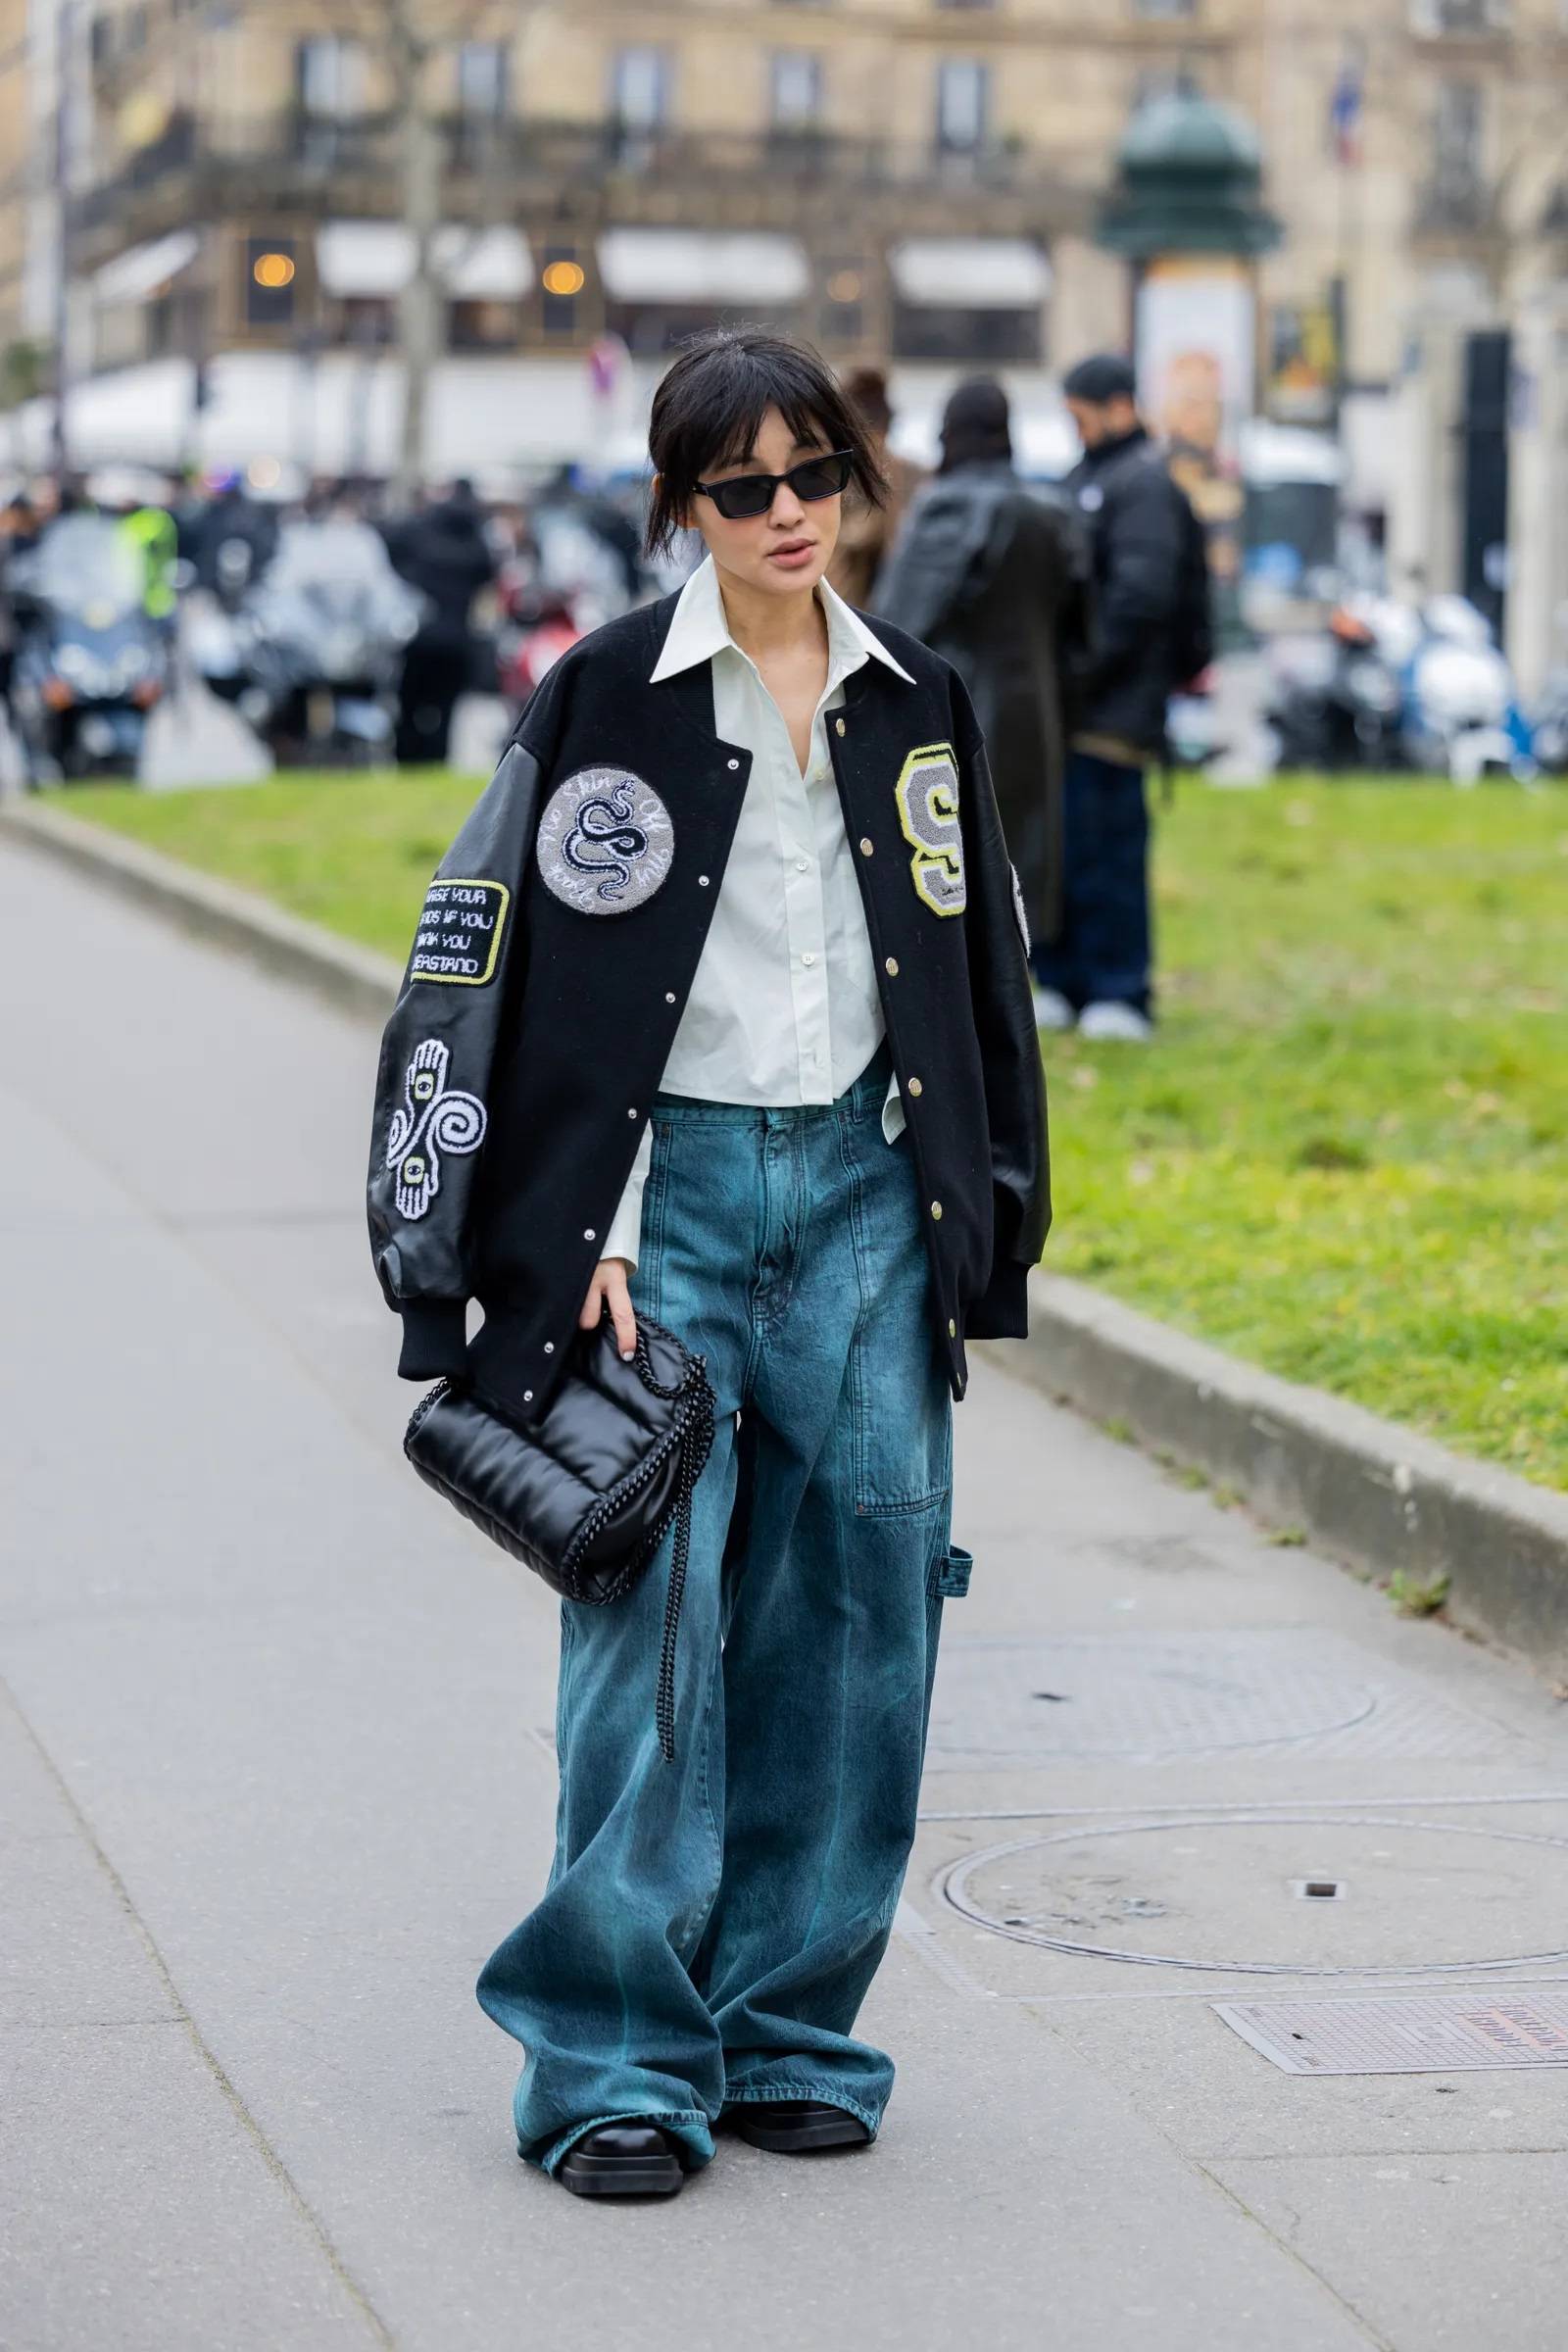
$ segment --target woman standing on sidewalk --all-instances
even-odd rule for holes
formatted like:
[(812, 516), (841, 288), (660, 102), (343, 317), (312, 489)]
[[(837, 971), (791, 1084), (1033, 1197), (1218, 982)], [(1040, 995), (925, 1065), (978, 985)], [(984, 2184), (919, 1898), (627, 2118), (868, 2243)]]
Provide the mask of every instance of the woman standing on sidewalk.
[[(478, 1998), (527, 2052), (513, 2110), (521, 2152), (579, 2194), (670, 2192), (710, 2157), (721, 2119), (762, 2147), (796, 2154), (875, 2139), (894, 2065), (852, 2029), (886, 1943), (911, 1843), (943, 1597), (964, 1589), (968, 1557), (951, 1547), (951, 1397), (964, 1394), (966, 1338), (1023, 1335), (1026, 1280), (1049, 1223), (1043, 1087), (1014, 888), (968, 698), (947, 665), (894, 629), (873, 630), (823, 584), (847, 486), (880, 487), (862, 430), (813, 351), (750, 329), (688, 348), (655, 397), (653, 549), (694, 524), (710, 555), (681, 593), (601, 628), (552, 669), (437, 878), (382, 1053), (370, 1221), (382, 1288), (403, 1316), (405, 1375), (465, 1377), (525, 1426), (552, 1396), (574, 1333), (610, 1315), (624, 1351), (644, 1311), (706, 1356), (719, 1410), (712, 1459), (697, 1485), (669, 1761), (655, 1735), (663, 1579), (653, 1572), (611, 1606), (562, 1605), (558, 1845), (547, 1892), (486, 1964)], [(388, 1134), (416, 1053), (482, 1114), (416, 1196), (387, 1164)], [(475, 920), (463, 954), (444, 953), (443, 909), (457, 890)], [(486, 1321), (466, 1348), (464, 1304), (472, 1296)]]

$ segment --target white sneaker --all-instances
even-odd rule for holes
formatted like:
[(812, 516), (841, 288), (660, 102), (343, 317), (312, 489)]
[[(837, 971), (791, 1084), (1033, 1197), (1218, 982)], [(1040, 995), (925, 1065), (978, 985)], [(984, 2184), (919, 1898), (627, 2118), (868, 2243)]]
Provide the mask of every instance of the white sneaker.
[(1072, 1006), (1061, 993), (1048, 987), (1035, 985), (1033, 989), (1034, 1009), (1037, 1027), (1051, 1031), (1063, 1032), (1073, 1029), (1076, 1017)]
[(1079, 1019), (1079, 1034), (1087, 1040), (1098, 1042), (1148, 1043), (1153, 1038), (1153, 1023), (1134, 1006), (1125, 1003), (1109, 1001), (1087, 1005)]

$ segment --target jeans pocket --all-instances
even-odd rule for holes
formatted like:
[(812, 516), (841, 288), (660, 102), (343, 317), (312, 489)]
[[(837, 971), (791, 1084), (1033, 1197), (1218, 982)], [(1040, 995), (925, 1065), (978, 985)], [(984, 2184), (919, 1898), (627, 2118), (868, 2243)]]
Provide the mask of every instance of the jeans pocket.
[(973, 1555), (961, 1546), (950, 1544), (945, 1555), (939, 1555), (935, 1565), (934, 1592), (939, 1598), (960, 1598), (967, 1595), (973, 1567)]

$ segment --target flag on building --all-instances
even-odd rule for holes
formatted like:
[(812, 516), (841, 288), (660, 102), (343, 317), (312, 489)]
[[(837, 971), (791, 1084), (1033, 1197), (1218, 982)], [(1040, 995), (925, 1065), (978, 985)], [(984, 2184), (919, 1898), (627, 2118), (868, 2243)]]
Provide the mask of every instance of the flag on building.
[(1331, 94), (1329, 113), (1330, 142), (1335, 161), (1344, 168), (1358, 165), (1361, 160), (1361, 122), (1363, 95), (1360, 62), (1352, 53), (1348, 52), (1341, 65)]

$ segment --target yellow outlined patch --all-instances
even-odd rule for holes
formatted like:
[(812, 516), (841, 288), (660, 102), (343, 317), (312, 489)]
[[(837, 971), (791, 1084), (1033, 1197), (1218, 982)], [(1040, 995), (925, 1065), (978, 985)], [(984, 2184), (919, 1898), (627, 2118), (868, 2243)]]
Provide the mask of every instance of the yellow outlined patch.
[(437, 877), (427, 889), (410, 964), (410, 981), (480, 987), (493, 981), (512, 894), (506, 884), (490, 879)]
[(908, 754), (895, 789), (902, 830), (912, 851), (911, 873), (917, 896), (935, 913), (943, 917), (962, 914), (966, 906), (966, 888), (958, 802), (959, 784), (956, 754), (951, 744), (941, 743), (917, 748)]

